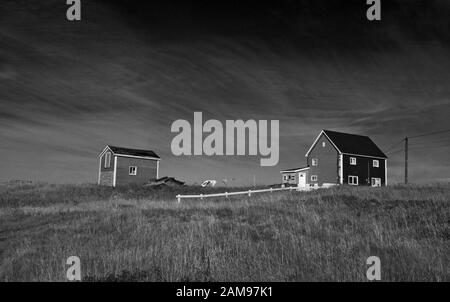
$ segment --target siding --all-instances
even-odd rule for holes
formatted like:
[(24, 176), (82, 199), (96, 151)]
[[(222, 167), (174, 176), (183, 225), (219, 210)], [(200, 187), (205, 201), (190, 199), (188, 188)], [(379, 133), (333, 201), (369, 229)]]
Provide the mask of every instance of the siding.
[(100, 185), (109, 186), (113, 186), (113, 171), (103, 171), (102, 173), (101, 171), (99, 183)]
[[(384, 186), (386, 185), (385, 172), (385, 159), (379, 159), (379, 167), (377, 168), (372, 166), (372, 161), (377, 158), (364, 157), (360, 156), (349, 155), (343, 154), (343, 183), (348, 184), (348, 175), (358, 176), (358, 181), (359, 185), (371, 185), (370, 179), (373, 177), (377, 178), (381, 178), (381, 185)], [(350, 157), (356, 157), (356, 165), (350, 165)]]
[[(113, 186), (114, 163), (114, 157), (112, 153), (108, 150), (99, 160), (100, 169), (100, 173), (98, 182), (100, 185)], [(105, 168), (105, 162), (104, 162), (106, 155), (109, 151), (110, 152), (111, 156), (110, 166), (109, 168)]]
[[(108, 171), (114, 171), (114, 155), (109, 151), (107, 151), (100, 159), (101, 167), (101, 172)], [(106, 155), (109, 152), (111, 153), (111, 157), (110, 166), (109, 168), (105, 168), (105, 164), (104, 162)]]
[[(334, 184), (339, 183), (339, 175), (338, 166), (339, 156), (338, 151), (334, 148), (332, 144), (323, 133), (319, 139), (318, 139), (316, 144), (311, 150), (307, 159), (307, 165), (310, 167), (308, 175), (307, 183), (312, 184), (316, 184), (321, 185), (324, 183), (332, 183)], [(312, 163), (312, 159), (317, 157), (318, 161), (318, 165), (313, 167)], [(318, 179), (317, 181), (311, 181), (311, 175), (317, 175)], [(322, 147), (322, 142), (325, 142), (325, 147)]]
[[(148, 182), (148, 181), (157, 177), (157, 161), (155, 160), (144, 159), (123, 157), (118, 156), (117, 159), (116, 182), (116, 186), (124, 185), (133, 183), (138, 184), (143, 184)], [(129, 174), (129, 166), (137, 166), (137, 175), (133, 176)]]

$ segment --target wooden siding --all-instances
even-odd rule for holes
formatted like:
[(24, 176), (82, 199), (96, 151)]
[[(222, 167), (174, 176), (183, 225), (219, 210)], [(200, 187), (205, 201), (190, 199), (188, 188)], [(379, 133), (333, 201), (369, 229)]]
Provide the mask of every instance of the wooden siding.
[[(367, 185), (371, 185), (371, 179), (372, 177), (381, 179), (381, 185), (384, 186), (386, 185), (385, 172), (385, 159), (381, 159), (351, 155), (343, 154), (343, 183), (348, 184), (348, 175), (358, 176), (358, 184), (361, 186)], [(355, 156), (356, 160), (356, 165), (350, 165), (350, 158)], [(379, 167), (373, 167), (372, 160), (379, 160)]]
[[(133, 183), (138, 184), (143, 184), (147, 182), (152, 179), (156, 179), (157, 175), (157, 160), (134, 158), (125, 157), (117, 156), (116, 182), (116, 186), (124, 185)], [(129, 166), (137, 166), (137, 175), (129, 175)]]
[(99, 184), (105, 186), (113, 186), (113, 182), (114, 172), (112, 171), (102, 171), (100, 175)]
[[(100, 159), (100, 165), (101, 163), (100, 170), (101, 172), (108, 171), (114, 171), (114, 155), (110, 151), (106, 151)], [(109, 168), (105, 168), (105, 162), (104, 162), (106, 155), (109, 152), (110, 152), (111, 156), (110, 166)]]
[[(339, 183), (339, 173), (338, 168), (339, 154), (332, 144), (323, 133), (318, 140), (316, 144), (311, 150), (307, 159), (307, 164), (310, 168), (308, 172), (308, 176), (307, 181), (308, 184), (316, 184), (321, 185), (325, 183), (331, 183), (335, 184)], [(312, 159), (318, 159), (318, 165), (313, 167), (312, 163)], [(317, 181), (312, 181), (310, 177), (317, 174)], [(325, 147), (321, 146), (324, 141), (325, 143)]]

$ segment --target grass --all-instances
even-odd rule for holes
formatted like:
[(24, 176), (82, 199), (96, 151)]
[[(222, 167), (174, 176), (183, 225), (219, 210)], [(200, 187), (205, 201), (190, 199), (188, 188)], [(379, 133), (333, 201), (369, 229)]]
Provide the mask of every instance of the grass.
[(238, 197), (201, 200), (183, 200), (181, 204), (176, 203), (175, 195), (181, 193), (203, 193), (225, 189), (203, 189), (196, 187), (154, 189), (137, 187), (128, 187), (115, 189), (86, 185), (40, 185), (19, 186), (0, 189), (0, 281), (64, 281), (67, 268), (66, 259), (73, 255), (80, 257), (83, 281), (366, 281), (366, 259), (373, 255), (381, 258), (381, 273), (383, 281), (450, 281), (450, 184), (440, 184), (421, 186), (396, 186), (385, 188), (365, 188), (343, 187), (306, 192), (281, 192)]

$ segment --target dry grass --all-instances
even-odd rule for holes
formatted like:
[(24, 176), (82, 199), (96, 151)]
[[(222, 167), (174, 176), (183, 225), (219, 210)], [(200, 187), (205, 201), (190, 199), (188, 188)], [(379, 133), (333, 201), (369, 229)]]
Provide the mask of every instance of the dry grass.
[(114, 190), (90, 185), (73, 186), (31, 185), (0, 190), (0, 281), (65, 281), (66, 260), (72, 254), (80, 257), (83, 280), (144, 281), (366, 281), (366, 259), (373, 254), (381, 258), (382, 279), (388, 281), (450, 281), (450, 185), (400, 186), (376, 189), (343, 187), (311, 192), (283, 192), (228, 199), (189, 200), (177, 205), (174, 196), (182, 192), (199, 192), (200, 188), (168, 189), (148, 189), (131, 187)]

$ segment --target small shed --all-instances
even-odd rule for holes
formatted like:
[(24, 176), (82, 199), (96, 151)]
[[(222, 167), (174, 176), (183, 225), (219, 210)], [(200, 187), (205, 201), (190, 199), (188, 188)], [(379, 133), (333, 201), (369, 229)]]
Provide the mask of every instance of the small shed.
[(159, 178), (159, 166), (160, 158), (156, 153), (151, 150), (135, 149), (107, 145), (100, 154), (99, 159), (98, 184), (102, 185), (115, 187), (120, 185), (135, 184), (143, 184), (147, 183), (151, 180)]

